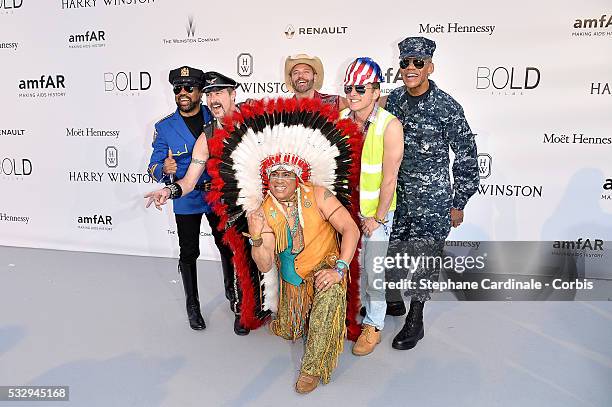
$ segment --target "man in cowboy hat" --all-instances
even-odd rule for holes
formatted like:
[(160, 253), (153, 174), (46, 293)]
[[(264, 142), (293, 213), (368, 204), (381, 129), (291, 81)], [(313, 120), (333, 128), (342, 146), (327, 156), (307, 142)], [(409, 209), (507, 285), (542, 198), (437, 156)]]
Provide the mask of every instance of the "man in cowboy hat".
[(284, 78), (287, 88), (294, 93), (297, 99), (306, 98), (313, 98), (321, 100), (325, 104), (332, 104), (336, 109), (341, 110), (348, 106), (345, 98), (337, 95), (324, 94), (319, 92), (323, 85), (324, 79), (324, 69), (321, 61), (318, 57), (305, 54), (296, 54), (298, 55), (288, 56), (285, 61)]

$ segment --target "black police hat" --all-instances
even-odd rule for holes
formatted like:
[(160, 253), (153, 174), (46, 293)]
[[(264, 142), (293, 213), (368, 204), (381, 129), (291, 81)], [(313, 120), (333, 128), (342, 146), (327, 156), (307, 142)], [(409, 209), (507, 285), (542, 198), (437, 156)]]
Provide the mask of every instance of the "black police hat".
[(199, 86), (201, 87), (204, 81), (203, 79), (204, 71), (186, 66), (182, 66), (184, 67), (177, 68), (170, 71), (169, 76), (169, 81), (172, 85), (179, 84), (187, 84)]
[(228, 88), (236, 89), (239, 85), (239, 83), (232, 79), (220, 73), (213, 71), (208, 72), (204, 73), (204, 86), (202, 90), (204, 93), (209, 92), (216, 91), (221, 89)]

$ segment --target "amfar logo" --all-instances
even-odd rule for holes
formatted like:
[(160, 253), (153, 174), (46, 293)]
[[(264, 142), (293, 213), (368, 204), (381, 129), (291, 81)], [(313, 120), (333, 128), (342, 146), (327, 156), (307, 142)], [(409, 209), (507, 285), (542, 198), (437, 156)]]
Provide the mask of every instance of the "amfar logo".
[(65, 79), (64, 75), (41, 75), (40, 79), (27, 79), (19, 81), (19, 89), (23, 90), (30, 89), (46, 89), (50, 88), (55, 89), (65, 89)]
[(582, 133), (558, 133), (552, 132), (550, 133), (544, 133), (543, 144), (578, 144), (601, 145), (607, 145), (612, 144), (612, 137), (587, 137)]
[(81, 229), (92, 230), (101, 230), (110, 231), (113, 229), (112, 216), (108, 215), (95, 214), (91, 216), (81, 216), (77, 217), (77, 228)]
[(292, 39), (296, 33), (299, 35), (343, 35), (347, 34), (347, 30), (348, 26), (322, 26), (302, 27), (298, 27), (296, 31), (293, 25), (289, 24), (286, 28), (284, 32), (287, 39)]
[(600, 95), (612, 95), (610, 83), (592, 82), (591, 85), (590, 93), (591, 95), (595, 94)]
[(3, 222), (18, 222), (28, 224), (29, 222), (30, 217), (26, 216), (17, 216), (9, 215), (5, 213), (0, 213), (0, 221)]
[(121, 71), (117, 72), (104, 72), (104, 92), (115, 92), (115, 94), (132, 95), (137, 95), (141, 92), (149, 90), (152, 82), (150, 73), (146, 71), (132, 72), (134, 71)]
[(106, 34), (104, 30), (93, 30), (91, 31), (87, 31), (82, 34), (70, 34), (68, 40), (69, 48), (89, 48), (104, 47), (105, 45), (106, 37), (105, 39)]
[(23, 179), (24, 176), (30, 176), (32, 173), (32, 163), (30, 159), (24, 158), (3, 157), (0, 162), (0, 176), (8, 177), (17, 179)]
[(247, 53), (240, 53), (237, 58), (237, 72), (239, 76), (243, 77), (247, 77), (252, 75), (253, 71), (253, 58), (251, 54)]
[[(541, 198), (543, 186), (539, 185), (519, 185), (497, 184), (486, 184), (480, 183), (478, 190), (479, 195), (497, 196), (518, 197)], [(480, 179), (487, 179), (492, 173), (492, 159), (490, 155), (485, 153), (480, 153), (478, 156), (478, 166)]]
[(116, 168), (118, 165), (118, 150), (116, 147), (112, 146), (108, 146), (105, 150), (105, 158), (106, 166), (109, 168)]
[(0, 0), (0, 11), (3, 11), (8, 14), (8, 13), (12, 12), (12, 10), (16, 9), (21, 8), (23, 4), (23, 0)]
[(484, 179), (488, 178), (491, 174), (492, 157), (488, 154), (484, 153), (479, 153), (477, 158), (478, 162), (479, 175), (480, 179)]
[(0, 42), (0, 50), (7, 50), (11, 49), (16, 51), (18, 47), (19, 44), (16, 42)]
[(603, 188), (604, 192), (601, 197), (601, 199), (606, 200), (612, 200), (612, 178), (609, 178), (605, 180), (605, 181), (602, 188)]
[[(17, 97), (24, 98), (37, 98), (58, 97), (62, 97), (66, 95), (66, 92), (61, 90), (66, 88), (64, 75), (59, 74), (57, 75), (41, 75), (39, 79), (23, 79), (19, 81), (18, 87), (20, 90)], [(50, 89), (58, 91), (45, 91)]]
[(206, 37), (196, 36), (196, 30), (197, 26), (195, 20), (193, 16), (188, 16), (186, 26), (185, 24), (186, 33), (186, 37), (180, 38), (166, 38), (162, 39), (162, 43), (169, 46), (172, 45), (190, 44), (191, 45), (201, 45), (213, 42), (217, 42), (221, 39), (218, 37)]
[(436, 33), (484, 33), (490, 35), (492, 35), (495, 29), (495, 25), (461, 25), (456, 22), (450, 23), (442, 24), (419, 24), (419, 33), (425, 33), (429, 34)]
[(479, 66), (476, 73), (476, 89), (483, 90), (490, 90), (492, 95), (522, 95), (524, 90), (532, 90), (538, 87), (540, 82), (541, 77), (540, 70), (535, 67), (518, 68), (514, 67), (496, 67), (494, 68)]
[(603, 257), (604, 245), (604, 240), (601, 239), (579, 238), (575, 241), (555, 241), (553, 244), (553, 254), (557, 255), (575, 257), (580, 257), (599, 258)]
[(572, 34), (572, 36), (579, 37), (590, 37), (592, 36), (597, 37), (612, 36), (612, 15), (608, 16), (604, 14), (597, 18), (593, 18), (575, 19), (573, 26), (575, 30)]

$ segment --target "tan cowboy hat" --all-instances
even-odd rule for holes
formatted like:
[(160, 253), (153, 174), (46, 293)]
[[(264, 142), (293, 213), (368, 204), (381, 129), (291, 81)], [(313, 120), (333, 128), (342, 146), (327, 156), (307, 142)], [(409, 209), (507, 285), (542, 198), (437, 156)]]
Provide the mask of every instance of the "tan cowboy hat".
[(322, 88), (324, 77), (324, 71), (322, 63), (318, 57), (305, 54), (297, 54), (286, 58), (285, 63), (285, 83), (290, 92), (295, 92), (291, 84), (291, 72), (296, 65), (301, 64), (306, 64), (312, 67), (316, 74), (314, 82), (314, 88), (318, 91)]

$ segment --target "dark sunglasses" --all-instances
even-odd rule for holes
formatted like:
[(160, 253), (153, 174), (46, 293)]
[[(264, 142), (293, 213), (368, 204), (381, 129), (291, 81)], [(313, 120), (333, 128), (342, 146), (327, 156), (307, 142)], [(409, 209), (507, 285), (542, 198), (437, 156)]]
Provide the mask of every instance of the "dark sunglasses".
[(418, 58), (405, 58), (400, 61), (400, 68), (404, 69), (408, 68), (411, 62), (414, 66), (414, 67), (418, 69), (422, 69), (425, 65), (425, 60)]
[(366, 94), (365, 93), (368, 88), (366, 87), (367, 86), (362, 84), (360, 85), (346, 85), (344, 86), (344, 90), (345, 94), (349, 94), (351, 93), (353, 88), (354, 88), (356, 92), (360, 95)]
[(188, 93), (192, 93), (196, 87), (189, 85), (176, 85), (173, 87), (173, 91), (175, 95), (178, 95), (181, 91), (183, 89)]

